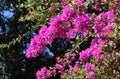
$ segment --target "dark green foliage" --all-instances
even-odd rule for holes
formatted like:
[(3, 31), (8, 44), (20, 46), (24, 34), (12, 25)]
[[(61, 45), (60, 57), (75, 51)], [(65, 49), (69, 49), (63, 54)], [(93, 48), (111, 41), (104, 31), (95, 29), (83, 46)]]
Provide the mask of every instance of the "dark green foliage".
[[(9, 78), (10, 79), (36, 79), (35, 74), (42, 66), (47, 65), (45, 66), (52, 65), (55, 63), (55, 57), (50, 59), (47, 59), (47, 61), (44, 61), (40, 58), (44, 58), (44, 56), (41, 56), (35, 59), (27, 59), (25, 56), (25, 51), (27, 47), (27, 43), (28, 45), (30, 43), (30, 39), (36, 34), (42, 25), (49, 25), (48, 22), (49, 22), (49, 18), (54, 16), (62, 9), (58, 8), (57, 13), (56, 12), (52, 14), (50, 12), (50, 6), (54, 4), (57, 7), (58, 2), (59, 4), (58, 0), (20, 0), (1, 0), (0, 3), (0, 12), (3, 12), (5, 10), (7, 10), (12, 9), (13, 15), (11, 18), (2, 17), (4, 16), (0, 13), (0, 27), (2, 27), (1, 31), (0, 32), (0, 74), (0, 79), (5, 79), (5, 77)], [(11, 30), (6, 31), (7, 29), (8, 28)], [(5, 26), (7, 25), (8, 27), (6, 28)], [(4, 20), (5, 18), (6, 18), (6, 20)], [(48, 62), (50, 63), (47, 63)]]

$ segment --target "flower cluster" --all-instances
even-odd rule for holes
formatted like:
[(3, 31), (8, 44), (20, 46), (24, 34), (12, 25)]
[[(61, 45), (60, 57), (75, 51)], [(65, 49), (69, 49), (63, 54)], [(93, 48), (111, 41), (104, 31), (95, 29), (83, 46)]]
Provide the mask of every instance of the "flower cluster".
[[(73, 22), (75, 29), (76, 32), (78, 32), (78, 31), (82, 33), (84, 35), (82, 36), (87, 36), (89, 33), (92, 27), (91, 26), (91, 17), (87, 14), (83, 13), (79, 13), (81, 14), (78, 14), (75, 18)], [(82, 21), (81, 19), (82, 17)]]
[(88, 48), (85, 50), (80, 52), (79, 55), (79, 60), (82, 61), (88, 61), (88, 60), (90, 56), (90, 55), (94, 57), (92, 58), (98, 59), (103, 55), (101, 53), (103, 52), (102, 47), (102, 46), (108, 42), (108, 39), (103, 39), (105, 40), (101, 39), (96, 40), (98, 39), (93, 39), (91, 43), (91, 44), (90, 48)]
[[(88, 74), (90, 79), (95, 79), (95, 76), (96, 72), (94, 71), (95, 65), (90, 63), (89, 64), (89, 60), (88, 62), (90, 56), (93, 56), (94, 59), (101, 59), (103, 56), (103, 54), (101, 54), (102, 50), (102, 45), (103, 45), (109, 41), (106, 39), (102, 40), (104, 39), (93, 39), (91, 43), (91, 44), (90, 48), (87, 48), (86, 50), (79, 52), (79, 59), (75, 58), (77, 57), (77, 54), (75, 52), (69, 53), (71, 52), (66, 53), (65, 58), (66, 56), (66, 60), (64, 61), (63, 62), (60, 56), (58, 57), (56, 57), (57, 64), (55, 66), (56, 69), (53, 70), (57, 72), (56, 73), (64, 74), (65, 73), (71, 74), (73, 73), (78, 69), (79, 69), (80, 62), (87, 62), (85, 65), (85, 70)], [(73, 66), (73, 62), (75, 63)], [(53, 72), (52, 69), (51, 72)], [(67, 70), (66, 68), (67, 66)]]
[[(78, 12), (76, 8), (87, 10), (85, 6), (83, 6), (84, 4), (84, 0), (80, 0), (76, 2), (75, 1), (73, 7), (69, 4), (64, 7), (62, 11), (62, 14), (53, 18), (50, 19), (50, 25), (48, 26), (44, 26), (39, 30), (39, 34), (32, 39), (29, 47), (27, 50), (26, 56), (27, 58), (36, 57), (40, 55), (44, 50), (45, 46), (53, 42), (53, 40), (57, 38), (61, 38), (66, 40), (71, 43), (71, 39), (69, 39), (73, 37), (77, 40), (73, 41), (72, 42), (77, 46), (71, 50), (69, 50), (69, 52), (65, 54), (65, 56), (62, 55), (62, 58), (61, 56), (56, 57), (56, 64), (48, 69), (45, 67), (42, 68), (36, 73), (37, 79), (44, 79), (56, 76), (57, 73), (63, 74), (63, 75), (67, 73), (67, 74), (71, 74), (77, 71), (80, 67), (80, 65), (82, 65), (81, 68), (83, 68), (85, 72), (89, 75), (89, 79), (95, 79), (97, 72), (95, 69), (98, 65), (103, 66), (105, 62), (104, 59), (107, 58), (105, 54), (105, 50), (103, 48), (109, 43), (111, 39), (110, 38), (113, 32), (114, 28), (116, 28), (116, 24), (115, 24), (117, 19), (116, 12), (115, 10), (111, 10), (106, 12), (99, 13), (99, 15), (90, 14), (86, 13), (86, 11), (81, 10), (81, 12)], [(86, 46), (87, 48), (83, 50), (79, 51), (80, 47), (79, 47), (81, 43), (80, 42), (79, 37), (88, 38), (88, 36), (90, 36), (92, 37), (92, 41), (90, 41), (90, 46)], [(64, 57), (63, 60), (62, 59), (63, 56)], [(77, 37), (78, 34), (78, 39)]]
[(115, 21), (116, 21), (117, 18), (114, 10), (110, 10), (112, 11), (105, 12), (98, 15), (95, 19), (94, 24), (95, 22), (95, 27), (94, 28), (95, 32), (98, 37), (109, 36), (112, 32), (115, 26), (113, 23)]
[(37, 71), (36, 75), (38, 79), (42, 79), (49, 78), (52, 76), (51, 71), (49, 70), (45, 67), (43, 67), (43, 69), (42, 67), (40, 71)]
[(86, 63), (85, 66), (84, 70), (89, 74), (89, 78), (91, 79), (95, 79), (95, 73), (96, 75), (95, 71), (94, 73), (95, 65), (90, 63)]
[[(62, 14), (61, 16), (56, 16), (55, 18), (51, 18), (50, 21), (50, 26), (44, 26), (40, 29), (39, 34), (32, 39), (29, 47), (27, 50), (26, 56), (27, 58), (36, 57), (40, 54), (42, 54), (43, 51), (46, 45), (51, 43), (55, 38), (59, 38), (66, 39), (68, 41), (70, 41), (70, 38), (75, 36), (76, 33), (79, 32), (83, 34), (83, 36), (87, 36), (89, 33), (91, 29), (91, 24), (90, 26), (91, 21), (91, 17), (87, 14), (83, 13), (77, 14), (74, 9), (72, 9), (71, 10), (70, 5), (68, 5), (63, 9)], [(82, 18), (83, 20), (80, 19)]]

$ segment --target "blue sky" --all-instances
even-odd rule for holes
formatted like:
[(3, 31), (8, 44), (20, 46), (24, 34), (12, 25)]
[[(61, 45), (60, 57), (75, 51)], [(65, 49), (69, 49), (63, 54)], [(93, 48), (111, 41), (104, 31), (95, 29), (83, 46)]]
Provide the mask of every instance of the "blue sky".
[(11, 9), (7, 10), (4, 10), (0, 13), (3, 15), (3, 19), (10, 19), (14, 14), (13, 10)]
[[(10, 10), (4, 10), (1, 12), (0, 13), (2, 15), (2, 19), (5, 21), (6, 21), (11, 18), (12, 18), (12, 17), (14, 14), (13, 9), (8, 9)], [(7, 33), (10, 29), (7, 24), (5, 25), (6, 31)], [(2, 26), (0, 26), (0, 34), (3, 34), (2, 30)]]

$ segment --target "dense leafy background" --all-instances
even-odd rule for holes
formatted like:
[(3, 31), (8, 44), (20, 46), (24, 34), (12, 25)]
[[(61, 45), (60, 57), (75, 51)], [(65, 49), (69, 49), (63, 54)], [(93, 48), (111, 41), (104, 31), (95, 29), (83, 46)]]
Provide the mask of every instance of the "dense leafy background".
[[(68, 3), (69, 3), (69, 0), (67, 0), (66, 4), (63, 4), (61, 7), (61, 1), (59, 0), (0, 0), (0, 78), (3, 79), (36, 79), (35, 74), (38, 69), (45, 65), (47, 66), (52, 65), (55, 63), (55, 57), (49, 58), (50, 57), (46, 57), (46, 54), (35, 59), (27, 59), (25, 56), (25, 51), (29, 45), (31, 37), (32, 39), (37, 33), (38, 35), (38, 31), (42, 25), (49, 25), (49, 20), (50, 18), (60, 14), (63, 7)], [(59, 53), (64, 51), (68, 48), (72, 48), (71, 47), (68, 43), (61, 39), (56, 39), (52, 44), (47, 46), (54, 55), (58, 57)], [(120, 37), (119, 28), (117, 28), (114, 33), (114, 35), (112, 39), (116, 41), (117, 41), (117, 48), (114, 50), (119, 51), (119, 45)], [(77, 77), (78, 74), (82, 74), (85, 72), (83, 71), (80, 72), (79, 69), (76, 73), (71, 75), (67, 74), (62, 76), (64, 78), (71, 76), (70, 77)], [(119, 66), (119, 64), (116, 60), (119, 60), (119, 58), (117, 59), (114, 58), (107, 62), (107, 64), (108, 64)], [(92, 37), (89, 37), (87, 42), (83, 42), (83, 44), (79, 46), (83, 49), (86, 49), (85, 45), (89, 46), (91, 41)], [(113, 73), (106, 74), (110, 71), (107, 71), (105, 72), (103, 67), (103, 71), (101, 68), (101, 73), (99, 73), (99, 77), (100, 76), (103, 74), (105, 74), (107, 76), (113, 74)], [(5, 11), (9, 11), (11, 13), (12, 17), (8, 17), (11, 15), (5, 16), (4, 13), (5, 15)], [(93, 12), (100, 14), (99, 13), (93, 9), (89, 9), (88, 12), (92, 13)], [(120, 13), (120, 6), (118, 10), (118, 16)], [(59, 73), (56, 78), (59, 79)], [(77, 0), (72, 0), (73, 2)], [(120, 17), (118, 21), (119, 23), (120, 19)], [(114, 75), (116, 76), (116, 72)]]
[[(37, 69), (37, 67), (42, 67), (40, 66), (44, 65), (45, 61), (44, 62), (40, 62), (39, 58), (35, 59), (29, 59), (31, 60), (26, 59), (25, 54), (26, 49), (28, 46), (31, 38), (38, 33), (38, 31), (42, 25), (47, 25), (50, 17), (52, 17), (59, 13), (62, 7), (58, 6), (59, 2), (58, 0), (20, 0), (1, 0), (0, 3), (0, 70), (0, 75), (1, 79), (9, 78), (12, 79), (35, 79), (35, 73)], [(52, 8), (51, 7), (51, 6), (55, 6), (55, 8), (53, 12), (52, 13), (50, 12)], [(9, 13), (5, 13), (6, 10)], [(12, 17), (9, 17), (10, 16)]]

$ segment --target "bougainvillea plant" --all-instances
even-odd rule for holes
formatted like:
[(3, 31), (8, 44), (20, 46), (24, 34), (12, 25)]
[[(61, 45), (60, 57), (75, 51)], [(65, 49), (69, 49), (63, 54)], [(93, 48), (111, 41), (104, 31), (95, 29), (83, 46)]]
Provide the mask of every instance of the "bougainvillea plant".
[[(57, 74), (61, 74), (61, 78), (64, 79), (112, 79), (116, 79), (120, 78), (120, 61), (119, 40), (120, 36), (119, 32), (120, 26), (119, 17), (118, 19), (120, 12), (120, 7), (119, 5), (120, 1), (114, 0), (113, 1), (109, 0), (109, 2), (104, 1), (100, 0), (93, 1), (92, 3), (88, 3), (83, 0), (72, 0), (64, 7), (61, 13), (61, 15), (59, 15), (50, 19), (49, 26), (42, 26), (39, 31), (39, 32), (40, 33), (33, 38), (32, 37), (30, 45), (26, 52), (26, 57), (29, 58), (35, 58), (43, 54), (43, 52), (46, 46), (54, 41), (54, 39), (60, 38), (65, 40), (71, 44), (71, 45), (75, 45), (73, 47), (65, 51), (64, 55), (57, 56), (56, 59), (56, 64), (53, 66), (45, 66), (36, 72), (36, 75), (37, 79), (46, 79), (57, 76), (55, 75)], [(84, 48), (82, 47), (83, 43), (87, 43), (90, 42), (90, 44), (88, 45), (84, 45)], [(71, 38), (73, 38), (76, 40), (71, 40)], [(89, 40), (90, 37), (93, 40)]]

